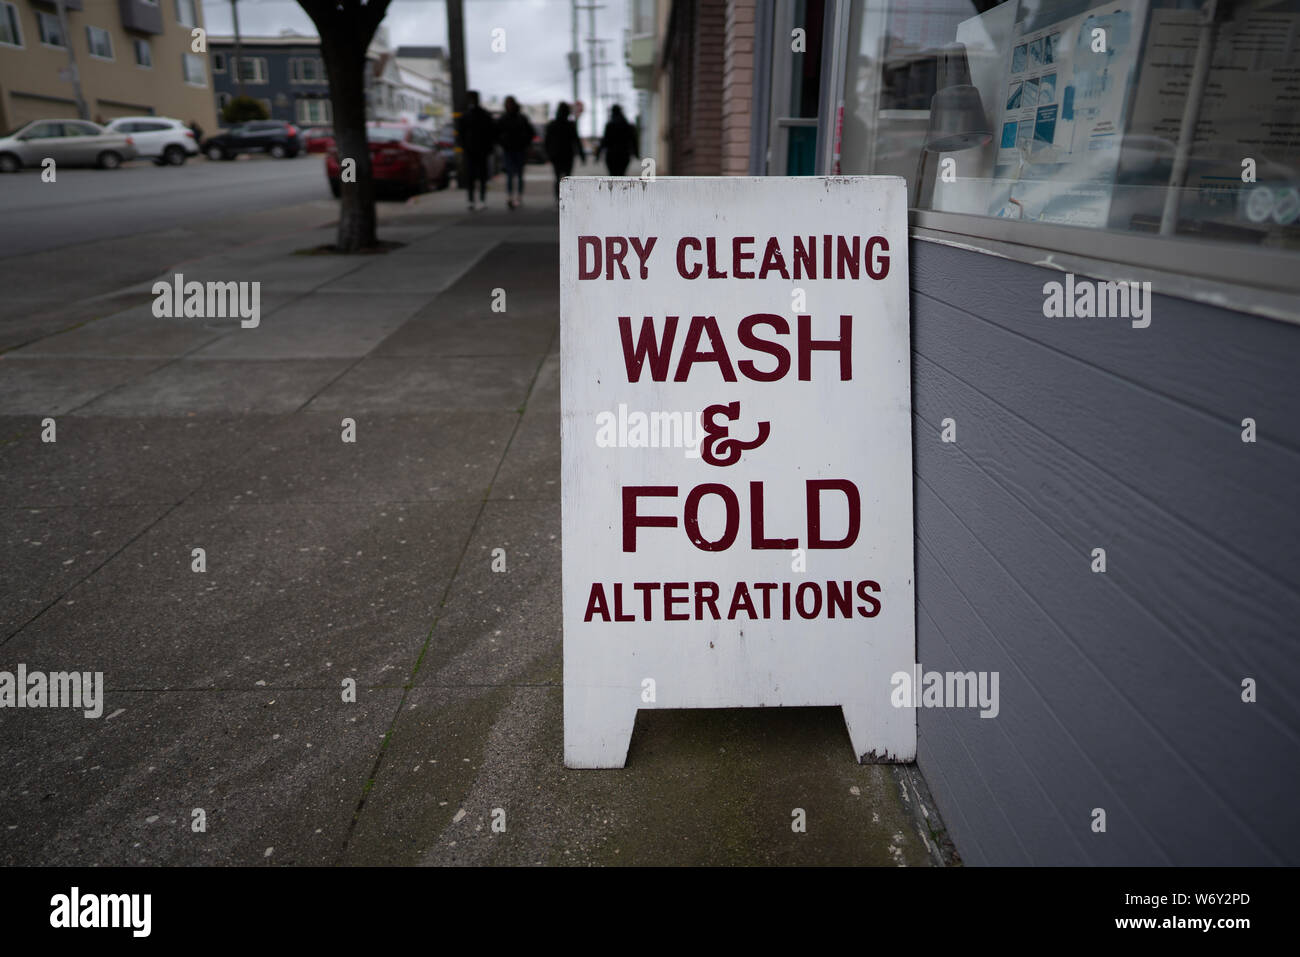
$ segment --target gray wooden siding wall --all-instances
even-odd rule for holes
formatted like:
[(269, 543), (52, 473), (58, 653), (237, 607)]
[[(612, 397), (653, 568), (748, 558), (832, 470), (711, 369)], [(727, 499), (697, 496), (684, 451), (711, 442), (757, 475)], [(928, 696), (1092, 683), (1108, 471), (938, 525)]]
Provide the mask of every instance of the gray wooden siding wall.
[[(961, 855), (970, 864), (1300, 864), (1300, 654), (1300, 327), (1157, 295), (1150, 328), (1136, 329), (1120, 319), (1049, 319), (1042, 317), (1043, 284), (1061, 273), (918, 240), (912, 244), (912, 284), (918, 657), (926, 670), (1000, 672), (1000, 715), (981, 720), (976, 709), (919, 710), (919, 762)], [(940, 421), (951, 416), (957, 424), (956, 444), (940, 442)], [(1241, 682), (1249, 676), (1258, 682), (1258, 702), (1243, 704)], [(1258, 422), (1258, 442), (1243, 444), (1241, 419)], [(1107, 572), (1090, 571), (1094, 547), (1106, 549)], [(1106, 810), (1106, 833), (1091, 830), (1094, 807)]]

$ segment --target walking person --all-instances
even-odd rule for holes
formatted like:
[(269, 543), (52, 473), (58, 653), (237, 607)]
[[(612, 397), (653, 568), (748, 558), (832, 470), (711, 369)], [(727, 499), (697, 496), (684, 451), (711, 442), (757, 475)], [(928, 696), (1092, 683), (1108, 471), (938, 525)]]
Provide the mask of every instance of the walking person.
[(524, 171), (527, 160), (527, 153), (535, 136), (535, 130), (530, 120), (523, 113), (517, 100), (512, 96), (507, 96), (504, 102), (504, 112), (497, 124), (497, 138), (503, 147), (507, 189), (507, 207), (513, 209), (522, 204), (524, 185)]
[(603, 151), (609, 176), (624, 176), (632, 155), (640, 156), (639, 152), (637, 130), (625, 117), (619, 105), (615, 104), (611, 109), (610, 118), (605, 127), (604, 134), (596, 151), (595, 157), (598, 161)]
[[(466, 91), (466, 111), (458, 118), (456, 127), (465, 165), (465, 182), (468, 193), (470, 211), (486, 208), (485, 196), (488, 173), (488, 159), (496, 141), (496, 126), (490, 114), (480, 106), (478, 91)], [(477, 205), (475, 199), (475, 189), (476, 183), (479, 191)]]
[(570, 108), (568, 103), (560, 102), (557, 107), (555, 118), (547, 124), (544, 140), (545, 150), (555, 172), (555, 193), (558, 200), (560, 180), (572, 173), (575, 152), (582, 162), (586, 163), (586, 153), (574, 123), (570, 118)]

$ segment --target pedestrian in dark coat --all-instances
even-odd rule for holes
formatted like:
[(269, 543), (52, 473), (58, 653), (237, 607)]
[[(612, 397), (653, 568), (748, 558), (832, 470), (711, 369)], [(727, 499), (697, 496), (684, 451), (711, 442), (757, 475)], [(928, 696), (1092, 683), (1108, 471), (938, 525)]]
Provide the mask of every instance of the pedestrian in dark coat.
[(558, 199), (560, 180), (572, 172), (575, 152), (582, 162), (586, 163), (586, 153), (574, 123), (570, 118), (570, 105), (562, 101), (558, 105), (555, 118), (547, 124), (544, 142), (546, 152), (555, 172), (555, 191)]
[[(467, 91), (466, 96), (467, 108), (457, 121), (456, 128), (465, 167), (465, 181), (469, 196), (469, 208), (473, 210), (486, 207), (485, 198), (489, 157), (496, 143), (496, 126), (490, 114), (479, 105), (479, 94), (475, 91)], [(474, 194), (476, 184), (479, 190), (478, 201), (476, 206)]]
[(607, 169), (611, 176), (624, 176), (632, 155), (639, 156), (637, 129), (626, 120), (620, 106), (614, 105), (604, 131), (604, 135), (596, 151), (596, 160), (604, 152)]
[(504, 103), (504, 112), (497, 122), (497, 137), (503, 148), (507, 187), (507, 206), (514, 209), (522, 202), (524, 183), (524, 170), (527, 160), (527, 154), (535, 136), (534, 127), (513, 96), (507, 96)]

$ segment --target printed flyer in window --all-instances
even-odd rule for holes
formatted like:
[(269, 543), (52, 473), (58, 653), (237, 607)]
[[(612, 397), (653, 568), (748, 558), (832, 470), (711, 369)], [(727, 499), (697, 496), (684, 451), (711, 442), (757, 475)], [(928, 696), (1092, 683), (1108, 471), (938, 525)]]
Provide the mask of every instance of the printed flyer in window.
[(989, 213), (1000, 217), (1091, 227), (1106, 225), (1146, 10), (1145, 0), (1120, 0), (1044, 26), (1019, 22), (1008, 53), (1000, 119), (994, 131), (998, 146)]

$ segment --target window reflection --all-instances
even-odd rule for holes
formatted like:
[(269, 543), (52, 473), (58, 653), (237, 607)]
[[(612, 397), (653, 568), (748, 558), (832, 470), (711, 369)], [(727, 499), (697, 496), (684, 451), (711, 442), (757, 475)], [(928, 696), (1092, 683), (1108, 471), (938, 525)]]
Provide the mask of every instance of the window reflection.
[(1234, 4), (1183, 0), (1010, 0), (1000, 3), (965, 0), (927, 0), (920, 4), (875, 1), (852, 4), (844, 84), (840, 171), (907, 176), (913, 207), (1012, 220), (1296, 248), (1300, 237), (1300, 0), (1259, 0)]

